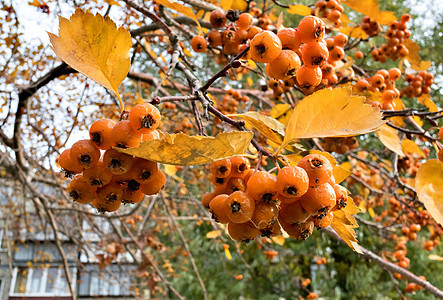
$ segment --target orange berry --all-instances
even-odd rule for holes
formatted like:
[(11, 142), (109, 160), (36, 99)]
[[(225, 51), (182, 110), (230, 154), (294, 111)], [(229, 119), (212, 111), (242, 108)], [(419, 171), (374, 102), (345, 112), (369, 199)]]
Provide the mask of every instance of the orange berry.
[(383, 102), (385, 102), (392, 103), (397, 96), (397, 95), (394, 90), (384, 90), (381, 97)]
[(147, 103), (141, 103), (143, 104), (138, 104), (131, 109), (129, 113), (129, 120), (133, 131), (143, 134), (146, 134), (154, 130), (159, 126), (161, 117), (159, 111), (156, 107), (151, 104)]
[(116, 150), (111, 148), (111, 149), (106, 150), (103, 156), (103, 163), (110, 169), (113, 174), (123, 174), (129, 171), (132, 165), (133, 160), (133, 156), (123, 153), (121, 153)]
[(322, 214), (326, 214), (331, 208), (335, 206), (336, 202), (336, 196), (334, 190), (329, 183), (325, 183), (314, 187), (310, 187), (305, 195), (299, 200), (304, 209), (305, 209), (310, 213), (314, 215)]
[(198, 36), (194, 36), (191, 41), (191, 46), (194, 51), (200, 53), (198, 52), (202, 52), (206, 51), (207, 47), (207, 42), (205, 38), (203, 36), (197, 35)]
[(383, 75), (381, 74), (375, 74), (371, 79), (371, 85), (374, 87), (380, 87), (383, 83), (384, 85), (385, 80)]
[(401, 72), (400, 69), (396, 68), (392, 68), (388, 71), (389, 77), (389, 79), (393, 81), (397, 81), (401, 76)]
[(215, 10), (211, 12), (210, 17), (210, 21), (211, 25), (215, 28), (217, 28), (225, 26), (227, 20), (226, 17), (225, 13), (221, 10)]
[[(124, 191), (123, 189), (118, 183), (111, 183), (97, 190), (97, 201), (98, 207), (96, 207), (101, 213), (106, 211), (110, 212), (115, 211), (120, 207)], [(93, 204), (95, 207), (94, 203)]]
[(438, 154), (438, 158), (442, 163), (443, 161), (443, 148), (439, 150)]
[(269, 73), (272, 74), (272, 77), (277, 79), (286, 80), (291, 78), (295, 76), (298, 69), (300, 68), (301, 64), (300, 58), (298, 56), (294, 51), (290, 50), (282, 50), (280, 54), (277, 58), (267, 65), (267, 68), (269, 65)]
[(306, 299), (317, 299), (318, 297), (317, 293), (313, 292), (311, 292), (307, 295)]
[(314, 227), (314, 223), (311, 221), (307, 221), (303, 223), (289, 223), (283, 220), (279, 217), (278, 219), (282, 228), (287, 232), (287, 234), (293, 238), (297, 239), (301, 239), (305, 240), (306, 239), (312, 234)]
[(249, 160), (245, 157), (237, 156), (230, 158), (231, 164), (231, 172), (230, 176), (236, 178), (244, 178), (248, 172), (250, 168), (250, 164)]
[(91, 140), (80, 140), (73, 144), (70, 151), (70, 157), (79, 164), (85, 169), (89, 168), (95, 165), (99, 161), (100, 157), (100, 151)]
[(439, 131), (438, 135), (439, 139), (443, 140), (443, 125), (439, 130)]
[(209, 205), (211, 201), (216, 195), (215, 193), (205, 193), (207, 194), (203, 195), (202, 200), (202, 204), (205, 208), (209, 209)]
[(411, 233), (412, 232), (417, 232), (421, 230), (421, 226), (418, 224), (414, 224), (409, 227)]
[(346, 35), (342, 34), (339, 34), (335, 36), (333, 40), (335, 46), (339, 47), (343, 47), (347, 44), (348, 40), (348, 37)]
[(244, 223), (248, 221), (252, 218), (255, 208), (255, 204), (254, 200), (245, 193), (241, 191), (236, 191), (229, 196), (225, 203), (228, 217), (231, 222), (236, 223)]
[(132, 178), (141, 183), (149, 183), (153, 180), (154, 180), (155, 175), (158, 171), (158, 164), (155, 162), (146, 159), (138, 158), (137, 157), (133, 159), (132, 166), (130, 170)]
[(138, 147), (140, 144), (142, 136), (141, 133), (134, 131), (129, 120), (124, 120), (119, 122), (113, 127), (112, 134), (113, 144), (115, 147), (124, 148)]
[(246, 44), (248, 40), (248, 32), (246, 30), (238, 29), (235, 33), (235, 42), (239, 44)]
[(217, 47), (222, 46), (222, 35), (220, 31), (216, 30), (213, 30), (209, 32), (207, 37), (209, 45), (212, 47)]
[(229, 158), (225, 159), (219, 160), (218, 161), (212, 162), (210, 166), (210, 170), (213, 175), (218, 178), (225, 178), (229, 176), (230, 176), (231, 170), (231, 162)]
[(273, 237), (281, 235), (281, 227), (279, 223), (280, 222), (274, 222), (272, 225), (264, 229), (261, 229), (260, 232), (262, 236), (267, 237)]
[(160, 134), (159, 131), (155, 130), (153, 130), (148, 133), (144, 134), (142, 134), (142, 140), (141, 138), (142, 143), (144, 141), (155, 139), (159, 139), (160, 138)]
[(209, 206), (210, 211), (212, 215), (212, 217), (215, 221), (220, 223), (225, 224), (229, 222), (229, 219), (227, 214), (226, 201), (228, 199), (229, 195), (223, 194), (221, 194), (216, 196), (210, 201)]
[(101, 119), (94, 122), (91, 126), (89, 131), (89, 135), (91, 140), (99, 149), (106, 150), (111, 147), (113, 142), (112, 137), (112, 128), (115, 126), (116, 122), (110, 119)]
[(319, 85), (321, 82), (322, 76), (322, 72), (320, 67), (313, 68), (303, 65), (298, 70), (296, 74), (296, 78), (299, 85), (303, 88), (310, 89), (311, 87), (315, 87)]
[(103, 162), (104, 161), (99, 161), (92, 167), (84, 170), (83, 175), (84, 179), (92, 186), (101, 187), (108, 184), (112, 179), (113, 175), (112, 173)]
[(273, 204), (271, 204), (263, 202), (256, 202), (255, 207), (253, 215), (251, 219), (251, 222), (259, 229), (265, 229), (271, 226), (277, 220), (278, 208)]
[(83, 176), (84, 175), (77, 175), (70, 183), (70, 184), (67, 190), (69, 194), (70, 197), (75, 201), (82, 204), (86, 204), (91, 203), (94, 198), (96, 198), (96, 189), (90, 186), (85, 180)]
[(229, 41), (224, 44), (223, 51), (226, 55), (234, 55), (238, 54), (239, 50), (239, 44), (235, 41), (233, 42)]
[(158, 193), (164, 186), (166, 182), (166, 178), (164, 174), (159, 169), (153, 176), (152, 180), (151, 180), (147, 183), (141, 183), (140, 186), (140, 191), (142, 192), (146, 195), (154, 195)]
[(314, 221), (314, 225), (318, 228), (324, 228), (331, 225), (331, 224), (333, 220), (333, 215), (332, 211), (327, 214), (327, 215), (322, 218), (315, 218)]
[(294, 51), (294, 52), (298, 50), (301, 44), (300, 36), (299, 35), (296, 29), (290, 28), (285, 28), (280, 30), (277, 34), (282, 44), (282, 48), (284, 49), (288, 49)]
[(60, 155), (57, 159), (56, 161), (60, 166), (66, 173), (66, 176), (69, 177), (74, 174), (78, 173), (82, 173), (83, 167), (77, 160), (73, 160), (71, 157), (70, 150), (72, 149), (65, 149)]
[(355, 54), (355, 59), (362, 59), (364, 56), (363, 52), (361, 51), (357, 51)]
[(307, 173), (309, 180), (311, 186), (324, 184), (329, 181), (332, 175), (332, 169), (333, 169), (332, 165), (326, 157), (322, 155), (318, 154), (311, 154), (304, 157), (298, 162), (297, 166), (303, 168)]
[(276, 182), (277, 182), (276, 178), (271, 174), (267, 172), (263, 171), (258, 171), (249, 178), (246, 193), (256, 201), (262, 201), (268, 203), (276, 203), (277, 187)]
[(277, 178), (277, 183), (278, 193), (283, 196), (289, 199), (295, 199), (299, 198), (304, 195), (307, 191), (309, 187), (309, 178), (307, 172), (303, 168), (295, 166), (287, 166), (279, 170)]
[(334, 191), (336, 196), (336, 206), (333, 208), (339, 210), (347, 206), (347, 200), (349, 192), (346, 188), (338, 184), (334, 184), (333, 186), (332, 184), (330, 185), (334, 187)]
[(314, 40), (318, 41), (322, 39), (323, 39), (325, 32), (325, 25), (323, 21), (319, 18), (314, 16), (305, 16), (300, 22), (298, 27), (298, 31), (300, 36), (300, 39), (302, 43), (308, 43)]
[(256, 238), (260, 233), (259, 229), (256, 228), (251, 222), (239, 223), (235, 223), (229, 222), (228, 225), (228, 232), (232, 239), (239, 241), (248, 242)]
[(329, 53), (329, 61), (333, 62), (342, 60), (344, 58), (345, 54), (344, 49), (340, 47), (334, 47)]
[(253, 17), (251, 14), (247, 13), (241, 13), (236, 23), (239, 28), (243, 30), (248, 30), (252, 25), (253, 21)]
[(123, 194), (122, 197), (121, 202), (124, 204), (131, 204), (138, 203), (143, 200), (144, 196), (144, 195), (141, 191), (137, 190), (138, 191), (133, 191), (126, 189)]
[(367, 91), (370, 87), (370, 83), (365, 79), (361, 79), (356, 83), (356, 87), (358, 91), (363, 92)]
[(248, 31), (248, 39), (252, 40), (256, 35), (262, 31), (263, 31), (260, 27), (254, 26), (252, 26)]
[(279, 218), (286, 222), (291, 224), (298, 223), (302, 223), (306, 222), (311, 215), (310, 213), (303, 208), (300, 201), (297, 201), (292, 203), (287, 204), (289, 203), (282, 202), (281, 205), (279, 212)]
[(305, 65), (309, 67), (315, 67), (323, 65), (327, 61), (329, 53), (328, 49), (324, 43), (319, 43), (315, 41), (313, 41), (308, 43), (303, 47), (302, 54), (302, 59)]
[(266, 63), (270, 63), (279, 56), (282, 50), (282, 44), (280, 40), (277, 35), (270, 31), (263, 31), (255, 35), (250, 44), (251, 52), (251, 58), (257, 62)]

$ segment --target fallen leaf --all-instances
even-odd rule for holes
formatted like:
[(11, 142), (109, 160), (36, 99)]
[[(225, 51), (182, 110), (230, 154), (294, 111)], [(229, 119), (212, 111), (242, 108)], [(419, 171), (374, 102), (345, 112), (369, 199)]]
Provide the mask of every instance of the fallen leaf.
[(290, 5), (288, 9), (287, 8), (287, 12), (291, 14), (295, 14), (303, 16), (306, 16), (311, 15), (311, 9), (308, 7), (304, 5), (298, 4), (294, 5)]
[(306, 97), (297, 104), (293, 111), (286, 128), (283, 146), (298, 138), (330, 137), (349, 136), (359, 135), (373, 131), (386, 122), (382, 120), (382, 115), (379, 109), (365, 103), (365, 97), (352, 95), (350, 86), (335, 88), (336, 89), (328, 88), (320, 90)]
[(247, 112), (243, 114), (233, 114), (228, 116), (232, 117), (236, 117), (240, 118), (244, 120), (260, 132), (267, 138), (280, 145), (283, 140), (285, 126), (274, 118), (263, 115), (257, 112)]
[(125, 79), (130, 68), (130, 60), (129, 53), (132, 43), (130, 34), (122, 27), (117, 28), (115, 23), (108, 17), (104, 18), (98, 14), (94, 15), (77, 8), (75, 12), (69, 20), (59, 16), (59, 36), (48, 33), (52, 45), (51, 47), (60, 59), (84, 75), (112, 91), (120, 98), (118, 88), (122, 81)]
[(216, 137), (198, 136), (189, 136), (183, 133), (174, 134), (162, 133), (159, 139), (155, 139), (142, 142), (140, 146), (136, 148), (121, 149), (117, 149), (118, 151), (154, 161), (164, 164), (179, 165), (183, 166), (188, 165), (206, 164), (220, 159), (243, 154), (247, 150), (253, 136), (252, 132), (221, 132)]
[(425, 207), (431, 215), (439, 224), (443, 225), (443, 163), (437, 159), (431, 159), (421, 165), (417, 173), (415, 183), (418, 199), (423, 203)]
[(356, 11), (368, 16), (372, 19), (383, 25), (388, 25), (392, 22), (397, 20), (397, 19), (392, 11), (380, 11), (378, 1), (376, 0), (344, 0), (340, 2), (347, 6)]
[(378, 131), (376, 131), (376, 134), (379, 139), (387, 148), (401, 156), (405, 156), (402, 150), (402, 143), (398, 135), (398, 131), (396, 129), (392, 128), (387, 125), (383, 124), (385, 125), (380, 126)]

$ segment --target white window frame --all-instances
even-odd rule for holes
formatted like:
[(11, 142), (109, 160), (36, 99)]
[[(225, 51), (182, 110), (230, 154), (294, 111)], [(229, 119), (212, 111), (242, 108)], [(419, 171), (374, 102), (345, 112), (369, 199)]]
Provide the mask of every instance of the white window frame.
[[(54, 266), (50, 266), (49, 268), (42, 268), (43, 273), (42, 274), (42, 279), (40, 284), (40, 288), (39, 292), (34, 292), (18, 293), (14, 292), (17, 279), (17, 275), (19, 267), (14, 267), (11, 283), (10, 291), (9, 295), (13, 297), (27, 296), (32, 297), (50, 296), (67, 297), (71, 296), (70, 292), (64, 293), (48, 293), (45, 291), (47, 283), (48, 273), (50, 267), (54, 268)], [(34, 268), (27, 267), (27, 271), (26, 291), (29, 291), (31, 287), (32, 279)], [(61, 280), (64, 273), (64, 267), (60, 268), (56, 268), (58, 269), (55, 286), (59, 285)], [(70, 267), (70, 270), (73, 270), (72, 277), (70, 278), (76, 278), (77, 267)], [(75, 292), (76, 286), (75, 281), (70, 280)], [(66, 281), (66, 285), (68, 284)]]

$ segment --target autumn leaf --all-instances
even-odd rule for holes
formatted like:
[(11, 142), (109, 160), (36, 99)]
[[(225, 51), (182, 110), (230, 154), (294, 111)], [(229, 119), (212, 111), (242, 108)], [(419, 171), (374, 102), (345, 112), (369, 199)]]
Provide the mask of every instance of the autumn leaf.
[(341, 210), (337, 210), (333, 212), (333, 219), (331, 225), (334, 230), (348, 245), (352, 249), (356, 252), (361, 254), (362, 252), (359, 246), (354, 229), (358, 227), (358, 225), (353, 215), (359, 212), (359, 208), (355, 205), (352, 198), (348, 197), (347, 202), (347, 206)]
[(428, 107), (430, 112), (438, 112), (439, 110), (439, 109), (436, 105), (431, 99), (429, 94), (423, 94), (423, 95), (417, 98), (417, 99), (419, 102), (421, 104), (427, 107)]
[(404, 139), (401, 144), (402, 149), (404, 153), (411, 154), (416, 154), (423, 158), (426, 158), (425, 154), (423, 152), (417, 144), (413, 141), (409, 139)]
[(405, 39), (404, 44), (406, 48), (407, 48), (409, 52), (406, 58), (411, 64), (411, 68), (417, 71), (426, 70), (431, 66), (431, 62), (429, 61), (422, 61), (419, 55), (420, 48), (418, 44), (410, 39)]
[(311, 15), (311, 10), (309, 7), (299, 4), (295, 4), (297, 5), (290, 5), (288, 9), (287, 8), (287, 12), (291, 14), (295, 14), (303, 16), (306, 16)]
[(195, 21), (198, 27), (200, 32), (202, 31), (200, 24), (191, 8), (180, 4), (176, 2), (172, 2), (168, 0), (155, 0), (157, 3), (176, 11), (190, 18)]
[(247, 6), (248, 4), (243, 0), (220, 0), (220, 5), (222, 9), (226, 10), (226, 11), (230, 9), (237, 10), (244, 10)]
[(357, 39), (366, 39), (367, 37), (367, 35), (365, 31), (362, 30), (360, 26), (353, 27), (349, 26), (344, 26), (338, 30), (340, 32), (350, 37)]
[(286, 128), (283, 146), (298, 138), (330, 137), (349, 136), (357, 135), (367, 133), (375, 130), (375, 129), (386, 122), (382, 120), (382, 115), (379, 109), (373, 107), (365, 102), (365, 97), (359, 96), (351, 95), (351, 86), (346, 86), (333, 89), (331, 88), (322, 89), (306, 97), (297, 104), (293, 111)]
[(398, 131), (396, 129), (392, 128), (385, 124), (381, 126), (380, 126), (378, 131), (376, 131), (376, 134), (380, 141), (389, 149), (395, 153), (401, 156), (405, 156), (402, 150), (402, 143), (398, 135)]
[(436, 159), (431, 159), (421, 165), (416, 175), (415, 186), (418, 198), (424, 205), (427, 210), (431, 215), (439, 224), (443, 225), (443, 163)]
[(267, 138), (280, 145), (283, 140), (285, 126), (281, 123), (275, 119), (261, 114), (257, 112), (247, 112), (243, 114), (233, 114), (228, 116), (241, 118), (264, 135)]
[(215, 230), (211, 231), (206, 234), (206, 238), (211, 239), (221, 236), (221, 231), (219, 230)]
[(94, 15), (77, 8), (75, 12), (69, 20), (59, 16), (59, 36), (48, 33), (53, 49), (57, 56), (73, 68), (98, 83), (112, 91), (120, 98), (118, 88), (122, 81), (125, 79), (130, 68), (130, 60), (129, 53), (132, 43), (130, 34), (122, 27), (117, 28), (114, 22), (108, 17), (104, 18), (98, 14)]
[(285, 103), (283, 104), (278, 104), (271, 108), (270, 114), (270, 118), (271, 117), (277, 120), (281, 123), (285, 125), (287, 125), (288, 122), (291, 114), (292, 114), (291, 106), (289, 104)]
[(216, 160), (243, 154), (247, 150), (253, 136), (252, 132), (221, 132), (216, 137), (198, 136), (189, 136), (183, 133), (174, 134), (162, 133), (159, 139), (155, 139), (142, 142), (140, 146), (136, 148), (121, 149), (117, 149), (118, 151), (154, 161), (164, 164), (177, 165), (185, 166), (190, 165), (207, 164)]
[(347, 6), (356, 11), (368, 16), (372, 19), (383, 25), (388, 25), (392, 22), (397, 20), (397, 19), (392, 11), (380, 11), (378, 1), (376, 0), (343, 0), (341, 3)]

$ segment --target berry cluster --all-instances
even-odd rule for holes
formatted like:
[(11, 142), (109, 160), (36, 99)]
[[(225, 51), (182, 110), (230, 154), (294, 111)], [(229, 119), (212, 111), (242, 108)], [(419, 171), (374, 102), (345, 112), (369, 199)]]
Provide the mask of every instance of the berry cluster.
[[(249, 101), (249, 97), (245, 96), (247, 95), (242, 96), (240, 92), (236, 90), (229, 89), (223, 97), (221, 102), (217, 102), (217, 109), (221, 111), (222, 113), (227, 114), (231, 114), (236, 113), (240, 103)], [(222, 122), (218, 120), (217, 120), (217, 122)]]
[(318, 14), (321, 18), (325, 18), (334, 23), (334, 28), (339, 28), (342, 26), (340, 18), (344, 10), (343, 6), (341, 5), (340, 4), (340, 0), (330, 0), (324, 1), (326, 0), (319, 0), (315, 5), (315, 9), (311, 12), (314, 16), (316, 12), (318, 9)]
[(336, 73), (335, 68), (338, 62), (339, 62), (344, 58), (345, 54), (344, 48), (348, 41), (348, 37), (343, 34), (339, 34), (332, 38), (332, 37), (325, 39), (326, 45), (329, 52), (328, 57), (328, 61), (321, 67), (322, 73), (322, 83), (326, 85), (326, 86), (330, 86), (338, 83), (339, 77), (342, 77), (340, 73)]
[(433, 83), (434, 78), (432, 74), (426, 71), (420, 71), (417, 75), (407, 74), (405, 79), (408, 84), (408, 86), (404, 88), (401, 92), (401, 96), (406, 96), (410, 98), (415, 97), (419, 97), (424, 94), (429, 94), (431, 89), (430, 87)]
[(274, 101), (279, 101), (282, 99), (282, 95), (290, 90), (291, 86), (295, 85), (294, 84), (294, 79), (289, 79), (285, 81), (283, 81), (271, 78), (268, 82), (268, 86), (273, 92), (273, 97)]
[(100, 119), (92, 124), (89, 131), (90, 140), (80, 140), (73, 144), (71, 148), (64, 150), (58, 158), (57, 162), (65, 172), (66, 177), (75, 176), (70, 183), (68, 191), (73, 200), (82, 204), (91, 204), (101, 212), (109, 212), (116, 211), (122, 203), (136, 203), (141, 201), (145, 195), (152, 195), (158, 193), (163, 187), (166, 181), (164, 174), (158, 168), (157, 163), (141, 158), (135, 158), (131, 155), (121, 153), (113, 148), (121, 148), (138, 147), (142, 141), (158, 138), (159, 134), (156, 129), (160, 122), (160, 114), (155, 106), (145, 103), (134, 106), (128, 114), (128, 120), (122, 120), (118, 122), (108, 119)]
[(388, 42), (377, 49), (372, 50), (371, 55), (374, 61), (380, 61), (381, 63), (385, 63), (388, 57), (394, 61), (400, 58), (407, 56), (409, 53), (409, 51), (403, 42), (411, 36), (411, 32), (407, 29), (406, 24), (410, 19), (410, 15), (406, 14), (401, 16), (401, 22), (395, 21), (390, 24), (390, 28), (386, 33), (386, 37), (388, 40)]
[[(438, 153), (438, 158), (442, 163), (443, 161), (443, 148), (441, 148)], [(438, 134), (440, 140), (443, 140), (443, 127), (441, 127)]]
[(397, 68), (392, 68), (388, 70), (382, 69), (377, 71), (375, 75), (370, 78), (366, 79), (360, 79), (356, 84), (357, 91), (364, 92), (370, 91), (376, 93), (381, 92), (381, 101), (373, 101), (371, 104), (375, 106), (378, 106), (385, 110), (393, 110), (396, 108), (395, 99), (400, 96), (400, 91), (395, 87), (395, 83), (401, 76), (401, 71)]
[(369, 37), (375, 36), (377, 35), (379, 31), (379, 27), (378, 23), (374, 20), (370, 19), (370, 17), (369, 16), (365, 16), (362, 20), (362, 24), (361, 22), (360, 27)]
[(329, 138), (325, 138), (323, 143), (322, 144), (323, 147), (325, 151), (329, 152), (333, 152), (341, 154), (344, 154), (351, 150), (353, 150), (358, 146), (358, 142), (356, 138), (357, 137), (333, 137)]
[(241, 157), (234, 157), (214, 162), (211, 166), (212, 181), (215, 187), (214, 192), (203, 196), (202, 203), (209, 210), (216, 221), (228, 225), (228, 231), (233, 240), (246, 241), (252, 240), (260, 234), (264, 236), (275, 236), (281, 234), (281, 227), (292, 237), (296, 239), (306, 239), (312, 234), (314, 227), (319, 228), (329, 226), (333, 218), (332, 211), (346, 207), (348, 192), (345, 188), (335, 183), (332, 173), (333, 168), (331, 164), (324, 156), (317, 154), (310, 154), (301, 159), (297, 166), (287, 166), (279, 170), (277, 177), (266, 171), (255, 171), (250, 168), (248, 159)]

